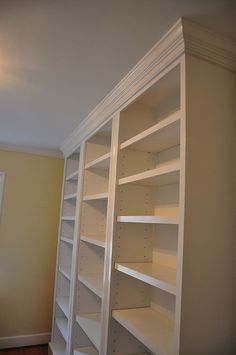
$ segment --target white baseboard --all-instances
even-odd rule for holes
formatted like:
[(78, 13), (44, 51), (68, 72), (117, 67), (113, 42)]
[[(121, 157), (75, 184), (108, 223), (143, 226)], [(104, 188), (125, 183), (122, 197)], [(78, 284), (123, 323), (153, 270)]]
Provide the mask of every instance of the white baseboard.
[(36, 334), (24, 335), (8, 337), (0, 337), (0, 349), (12, 348), (19, 347), (36, 345), (45, 344), (49, 343), (49, 342), (51, 338), (51, 333), (43, 333), (39, 334)]

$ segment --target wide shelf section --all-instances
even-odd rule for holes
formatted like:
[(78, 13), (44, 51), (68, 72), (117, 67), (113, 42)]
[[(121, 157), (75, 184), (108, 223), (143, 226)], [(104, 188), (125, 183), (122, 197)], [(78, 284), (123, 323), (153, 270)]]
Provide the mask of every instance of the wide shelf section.
[(101, 328), (100, 330), (101, 324), (101, 314), (99, 313), (90, 313), (88, 314), (81, 314), (76, 316), (76, 320), (80, 326), (84, 331), (96, 348), (98, 351), (100, 348), (100, 334)]
[(65, 344), (59, 343), (54, 343), (50, 342), (49, 345), (51, 350), (53, 354), (54, 355), (65, 355), (66, 351), (66, 347)]
[(89, 169), (91, 168), (95, 169), (108, 170), (110, 165), (110, 161), (111, 153), (109, 152), (92, 161), (87, 163), (85, 166), (85, 169)]
[(113, 310), (112, 314), (113, 318), (117, 321), (124, 327), (132, 334), (149, 349), (155, 354), (168, 355), (172, 353), (172, 349), (174, 328), (174, 321), (158, 311), (150, 307), (143, 308), (139, 308), (120, 310)]
[(150, 186), (162, 185), (171, 184), (175, 183), (179, 181), (180, 161), (178, 158), (167, 163), (160, 164), (157, 168), (140, 173), (123, 178), (119, 179), (119, 185), (130, 183), (135, 183)]
[(67, 318), (69, 317), (69, 298), (67, 297), (58, 297), (57, 296), (56, 301), (58, 305), (61, 309)]
[(176, 295), (176, 270), (172, 268), (166, 266), (153, 263), (138, 263), (115, 263), (115, 269), (130, 276), (149, 284), (153, 286), (161, 289), (174, 295)]
[(67, 341), (68, 337), (68, 320), (64, 318), (56, 318), (56, 323), (65, 341)]
[(94, 236), (90, 235), (89, 236), (87, 235), (81, 235), (80, 237), (80, 241), (81, 240), (88, 243), (104, 248), (105, 248), (105, 236), (103, 235), (92, 235)]
[(179, 144), (180, 138), (179, 139), (180, 133), (180, 121), (181, 115), (179, 110), (178, 110), (156, 124), (124, 142), (120, 145), (120, 149), (130, 148), (134, 150), (146, 151), (151, 152), (156, 152), (164, 150)]
[(74, 355), (97, 355), (100, 353), (97, 350), (92, 347), (82, 347), (74, 349)]
[(78, 277), (79, 281), (85, 285), (87, 287), (99, 297), (102, 298), (103, 296), (103, 275), (101, 274), (80, 274)]
[(135, 223), (139, 223), (158, 224), (170, 224), (177, 225), (179, 222), (179, 217), (177, 216), (147, 216), (149, 215), (135, 216), (126, 215), (124, 216), (117, 216), (117, 222)]

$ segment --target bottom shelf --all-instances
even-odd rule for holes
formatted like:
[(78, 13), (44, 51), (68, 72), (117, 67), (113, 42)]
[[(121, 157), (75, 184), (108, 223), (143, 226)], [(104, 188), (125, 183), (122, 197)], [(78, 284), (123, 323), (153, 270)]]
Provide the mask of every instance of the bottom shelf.
[(98, 351), (100, 347), (100, 317), (101, 317), (100, 313), (93, 313), (91, 314), (81, 314), (76, 316), (76, 320), (80, 326), (94, 345), (97, 349)]
[(74, 355), (97, 355), (99, 354), (97, 350), (92, 347), (82, 347), (74, 349)]
[(112, 313), (113, 318), (117, 321), (124, 327), (132, 334), (149, 349), (154, 353), (157, 354), (167, 355), (172, 353), (173, 334), (174, 328), (174, 324), (173, 320), (172, 320), (156, 310), (150, 307), (146, 307), (144, 308), (140, 308), (120, 310), (114, 310)]
[(51, 343), (50, 341), (49, 346), (53, 355), (65, 355), (66, 353), (66, 347), (65, 345), (60, 343), (61, 344), (57, 343)]

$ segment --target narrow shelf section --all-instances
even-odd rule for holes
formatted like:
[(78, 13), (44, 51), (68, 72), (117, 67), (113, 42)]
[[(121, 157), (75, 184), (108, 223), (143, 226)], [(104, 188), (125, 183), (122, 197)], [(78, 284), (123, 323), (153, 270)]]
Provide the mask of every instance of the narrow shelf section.
[(93, 168), (96, 169), (107, 170), (109, 169), (111, 153), (109, 152), (94, 160), (90, 162), (85, 165), (85, 169)]
[(78, 278), (80, 282), (81, 282), (93, 292), (98, 296), (101, 298), (103, 297), (103, 275), (99, 274), (87, 274), (85, 275), (79, 275)]
[(62, 241), (69, 244), (73, 245), (73, 239), (65, 237), (61, 237), (61, 241)]
[(106, 192), (102, 193), (94, 194), (90, 195), (86, 195), (83, 197), (83, 201), (99, 200), (104, 200), (108, 199), (108, 192)]
[(74, 349), (74, 355), (97, 355), (99, 354), (97, 350), (92, 347), (82, 347)]
[(165, 149), (179, 144), (180, 119), (181, 117), (180, 111), (178, 110), (148, 129), (140, 133), (124, 142), (120, 145), (120, 149), (123, 149), (132, 146), (132, 149), (136, 150), (140, 150), (152, 152), (154, 151), (157, 152)]
[(123, 326), (155, 354), (168, 355), (172, 353), (174, 322), (159, 312), (149, 307), (141, 308), (121, 310), (114, 310), (112, 313), (113, 318), (119, 322)]
[(104, 248), (105, 248), (105, 239), (104, 235), (91, 236), (87, 236), (83, 235), (80, 238), (80, 240), (84, 241), (91, 244)]
[(157, 264), (151, 263), (116, 263), (115, 266), (116, 270), (138, 279), (155, 287), (157, 287), (174, 295), (176, 295), (176, 270), (172, 268)]
[(162, 164), (160, 164), (157, 168), (150, 170), (137, 174), (123, 178), (119, 179), (119, 185), (130, 183), (135, 183), (135, 182), (139, 184), (154, 186), (159, 185), (176, 183), (179, 179), (180, 161), (181, 160), (177, 159), (170, 162)]
[(69, 317), (69, 298), (65, 297), (59, 297), (55, 299), (57, 300), (56, 301), (59, 306), (67, 318)]
[(75, 221), (75, 216), (62, 216), (61, 219), (63, 221)]
[(88, 337), (97, 349), (98, 351), (100, 348), (100, 325), (101, 319), (100, 321), (101, 316), (100, 313), (92, 313), (90, 314), (84, 314), (78, 315), (77, 314), (76, 319), (78, 323), (87, 335)]
[(179, 222), (179, 217), (177, 216), (148, 216), (144, 215), (146, 216), (118, 216), (117, 218), (117, 222), (139, 223), (143, 223), (160, 224), (172, 224), (177, 225)]
[(64, 344), (58, 343), (49, 343), (49, 345), (53, 354), (54, 355), (65, 355), (66, 351), (66, 348)]
[(72, 193), (74, 194), (69, 194), (64, 196), (64, 200), (76, 199), (77, 195), (76, 193)]
[(67, 341), (68, 339), (68, 321), (66, 319), (62, 318), (56, 318), (56, 323), (60, 331), (63, 336), (64, 340)]
[(74, 180), (78, 180), (78, 170), (76, 170), (76, 171), (67, 176), (66, 177), (66, 181)]
[(59, 270), (60, 273), (70, 281), (71, 279), (71, 272), (69, 268), (66, 269), (64, 266), (63, 268), (59, 266), (58, 270)]

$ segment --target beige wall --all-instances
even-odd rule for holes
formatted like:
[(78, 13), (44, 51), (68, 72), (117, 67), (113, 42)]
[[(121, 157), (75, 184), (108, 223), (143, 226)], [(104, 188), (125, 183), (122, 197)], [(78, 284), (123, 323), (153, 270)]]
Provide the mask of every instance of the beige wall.
[(0, 150), (0, 171), (6, 172), (5, 185), (2, 212), (0, 218), (0, 337), (49, 332), (51, 327), (53, 289), (54, 285), (54, 275), (56, 255), (57, 231), (58, 226), (61, 188), (63, 169), (63, 159)]

